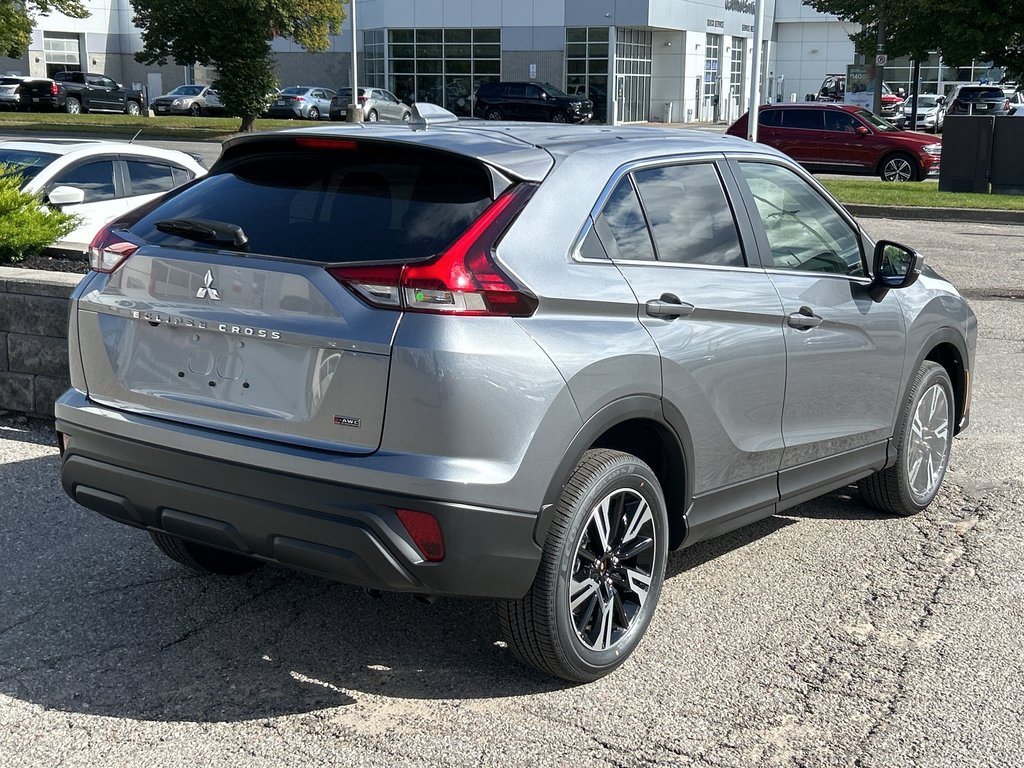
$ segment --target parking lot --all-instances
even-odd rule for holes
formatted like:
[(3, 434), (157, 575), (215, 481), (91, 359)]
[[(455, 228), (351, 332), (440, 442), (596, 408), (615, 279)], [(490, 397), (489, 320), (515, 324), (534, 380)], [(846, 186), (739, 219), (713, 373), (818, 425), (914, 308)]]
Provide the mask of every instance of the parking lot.
[(76, 506), (60, 491), (54, 433), (41, 426), (0, 421), (0, 766), (451, 766), (546, 765), (637, 766), (1020, 766), (1024, 715), (1024, 530), (1018, 521), (1024, 483), (1020, 389), (1024, 364), (1024, 226), (865, 219), (867, 231), (917, 247), (969, 297), (980, 322), (971, 428), (956, 440), (944, 490), (922, 517), (893, 519), (867, 511), (854, 491), (834, 493), (715, 540), (673, 554), (656, 619), (636, 654), (612, 676), (586, 686), (565, 686), (517, 665), (501, 643), (492, 605), (445, 599), (429, 606), (395, 594), (376, 599), (360, 590), (269, 567), (247, 577), (210, 579), (192, 575), (160, 554), (146, 536)]

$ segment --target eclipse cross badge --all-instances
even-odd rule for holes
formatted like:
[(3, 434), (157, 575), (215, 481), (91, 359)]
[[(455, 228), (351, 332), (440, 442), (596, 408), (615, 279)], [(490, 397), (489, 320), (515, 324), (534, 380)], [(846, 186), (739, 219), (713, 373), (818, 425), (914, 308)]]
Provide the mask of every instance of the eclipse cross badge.
[(196, 297), (200, 299), (207, 298), (213, 301), (220, 301), (219, 292), (213, 287), (214, 278), (211, 270), (207, 270), (203, 281), (205, 285), (197, 290)]

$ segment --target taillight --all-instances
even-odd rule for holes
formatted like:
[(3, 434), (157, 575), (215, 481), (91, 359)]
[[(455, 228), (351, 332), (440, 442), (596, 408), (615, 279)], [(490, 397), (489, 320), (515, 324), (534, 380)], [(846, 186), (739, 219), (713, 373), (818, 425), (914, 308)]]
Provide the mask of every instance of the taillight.
[(1008, 99), (1005, 99), (1003, 105), (1002, 110), (1005, 111), (1009, 111), (1010, 107), (1010, 103)]
[(370, 305), (408, 311), (475, 316), (531, 316), (536, 309), (538, 300), (504, 273), (493, 258), (492, 252), (498, 240), (535, 191), (535, 185), (520, 184), (494, 201), (472, 225), (443, 253), (424, 263), (330, 267), (329, 273)]
[(51, 95), (55, 96), (59, 95), (59, 85), (55, 82), (51, 82), (50, 87), (50, 91)]
[(113, 229), (111, 225), (107, 225), (97, 233), (90, 244), (88, 254), (91, 269), (98, 272), (111, 273), (117, 269), (133, 254), (137, 251), (139, 246), (119, 236)]
[(361, 94), (358, 98), (358, 103), (362, 104), (366, 102), (367, 100), (367, 96)]

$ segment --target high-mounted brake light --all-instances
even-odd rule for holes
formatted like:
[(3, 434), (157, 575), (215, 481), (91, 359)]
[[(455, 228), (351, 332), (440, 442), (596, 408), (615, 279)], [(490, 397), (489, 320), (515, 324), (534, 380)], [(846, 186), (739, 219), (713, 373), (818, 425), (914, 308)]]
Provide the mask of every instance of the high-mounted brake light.
[(498, 240), (535, 191), (535, 185), (519, 184), (493, 202), (483, 213), (447, 250), (427, 262), (396, 265), (337, 267), (329, 268), (330, 274), (368, 303), (378, 307), (428, 313), (479, 316), (531, 316), (536, 309), (537, 299), (511, 279), (494, 260), (492, 252)]
[(303, 148), (310, 149), (349, 151), (358, 149), (358, 141), (347, 139), (300, 137), (295, 139), (296, 145)]
[(98, 272), (111, 273), (118, 269), (129, 257), (137, 251), (139, 246), (126, 240), (118, 235), (111, 225), (107, 225), (97, 233), (90, 244), (88, 255), (91, 269)]

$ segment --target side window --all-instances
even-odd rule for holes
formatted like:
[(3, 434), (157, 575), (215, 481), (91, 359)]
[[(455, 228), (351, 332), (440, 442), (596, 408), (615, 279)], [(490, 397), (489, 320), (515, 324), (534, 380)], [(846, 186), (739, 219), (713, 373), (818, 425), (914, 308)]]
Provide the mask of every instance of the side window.
[(694, 163), (641, 170), (635, 173), (636, 182), (651, 229), (659, 261), (736, 267), (745, 265), (733, 214), (715, 167), (709, 163)]
[(611, 194), (595, 224), (600, 241), (609, 257), (618, 260), (654, 260), (655, 256), (646, 220), (637, 197), (627, 175), (619, 183)]
[(525, 84), (512, 84), (507, 87), (507, 96), (513, 98), (524, 98), (526, 95), (526, 88)]
[(190, 171), (175, 166), (171, 166), (171, 170), (172, 176), (175, 187), (181, 186), (189, 182), (194, 178), (194, 174)]
[(533, 99), (541, 99), (544, 94), (541, 88), (537, 86), (533, 85), (528, 85), (526, 91), (526, 97)]
[(165, 164), (136, 160), (126, 160), (133, 196), (160, 193), (168, 191), (175, 186), (172, 166)]
[(769, 244), (775, 268), (863, 277), (865, 272), (859, 236), (843, 217), (831, 206), (805, 180), (789, 169), (768, 163), (741, 162), (739, 166), (753, 195)]
[(837, 132), (855, 133), (857, 128), (860, 124), (855, 117), (847, 112), (835, 110), (826, 110), (824, 114), (825, 130)]
[(824, 128), (823, 117), (823, 110), (819, 109), (795, 109), (785, 110), (782, 120), (782, 126), (786, 128), (807, 129), (814, 129), (821, 130)]
[(51, 183), (51, 187), (64, 185), (77, 187), (85, 192), (84, 203), (98, 202), (115, 198), (115, 187), (113, 178), (114, 168), (114, 160), (100, 160), (79, 165), (64, 171)]
[(776, 109), (760, 110), (758, 116), (758, 124), (761, 126), (772, 127), (776, 127), (780, 125), (782, 112)]

